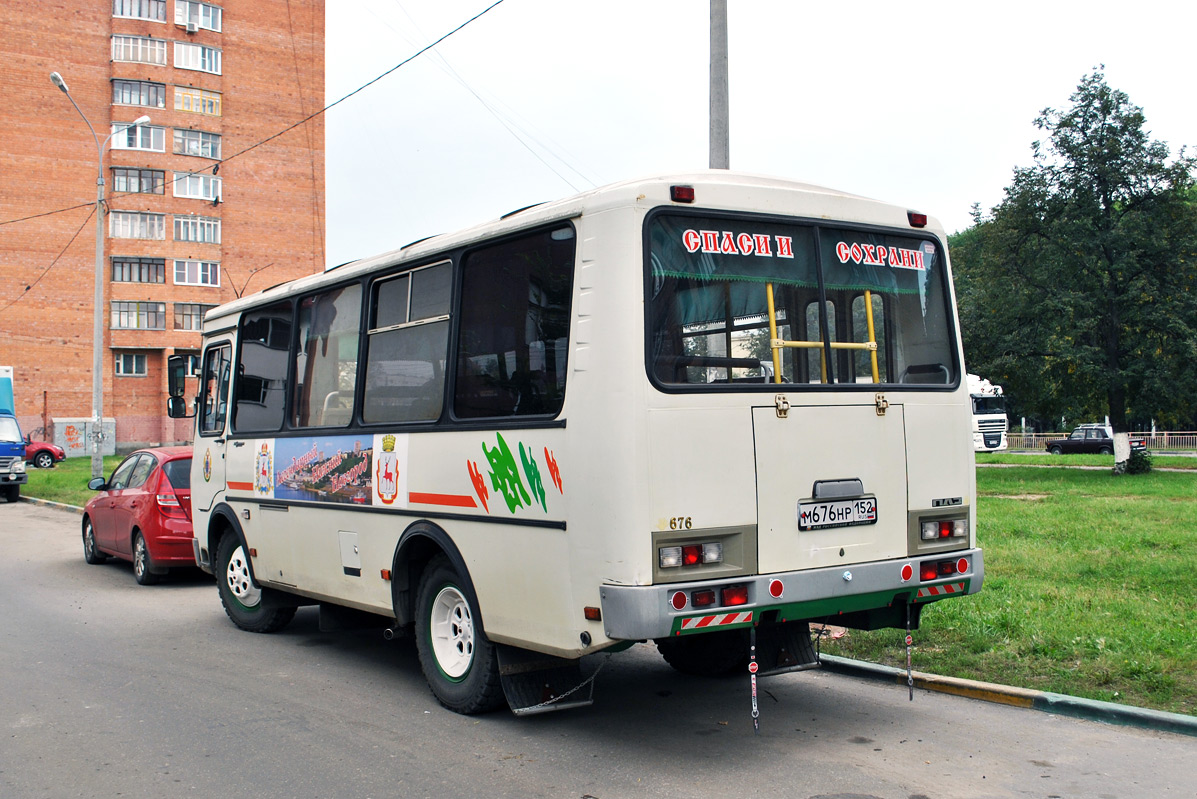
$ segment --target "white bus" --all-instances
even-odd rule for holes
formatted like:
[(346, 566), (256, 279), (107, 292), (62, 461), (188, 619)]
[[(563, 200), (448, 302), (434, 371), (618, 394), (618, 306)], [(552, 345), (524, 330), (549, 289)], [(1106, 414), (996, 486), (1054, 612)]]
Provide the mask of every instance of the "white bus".
[[(943, 230), (925, 215), (847, 194), (787, 181), (716, 171), (619, 183), (281, 285), (211, 310), (205, 317), (192, 492), (196, 560), (217, 577), (221, 601), (236, 626), (261, 633), (282, 628), (302, 604), (320, 604), (322, 626), (375, 621), (389, 636), (411, 633), (433, 695), (454, 712), (476, 713), (504, 703), (523, 714), (589, 703), (579, 690), (581, 657), (653, 640), (671, 666), (688, 673), (717, 674), (749, 666), (764, 675), (816, 665), (808, 624), (827, 622), (853, 628), (916, 627), (924, 605), (980, 591), (984, 564), (976, 540), (974, 465), (968, 435), (971, 413)], [(187, 414), (180, 357), (171, 367), (171, 415)]]

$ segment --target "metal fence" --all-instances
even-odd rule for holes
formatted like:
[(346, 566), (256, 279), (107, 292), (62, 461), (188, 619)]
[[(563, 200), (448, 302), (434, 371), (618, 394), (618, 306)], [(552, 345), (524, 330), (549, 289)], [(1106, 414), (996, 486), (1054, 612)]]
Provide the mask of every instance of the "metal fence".
[[(1150, 452), (1162, 453), (1173, 452), (1190, 452), (1197, 451), (1197, 432), (1162, 432), (1152, 433), (1135, 433), (1136, 437), (1145, 436), (1147, 448)], [(1068, 437), (1069, 432), (1057, 433), (1018, 433), (1011, 431), (1007, 437), (1009, 450), (1022, 451), (1045, 451), (1047, 441)]]

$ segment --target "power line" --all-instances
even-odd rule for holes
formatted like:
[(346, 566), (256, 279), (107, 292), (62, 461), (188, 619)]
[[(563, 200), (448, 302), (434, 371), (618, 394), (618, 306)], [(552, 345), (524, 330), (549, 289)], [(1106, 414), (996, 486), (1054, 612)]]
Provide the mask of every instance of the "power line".
[(285, 134), (294, 129), (308, 122), (350, 98), (404, 66), (438, 45), (473, 22), (480, 18), (504, 2), (504, 0), (497, 0), (489, 6), (399, 63), (375, 78), (318, 111), (282, 130), (234, 154), (221, 163), (225, 163)]
[[(82, 231), (85, 226), (95, 213), (95, 204), (92, 204), (91, 209), (88, 215), (68, 242), (51, 263), (31, 284), (27, 285), (25, 291), (20, 294), (0, 309), (0, 313), (6, 310), (26, 296), (31, 289), (36, 286), (57, 263)], [(75, 206), (75, 208), (83, 207), (85, 206)]]

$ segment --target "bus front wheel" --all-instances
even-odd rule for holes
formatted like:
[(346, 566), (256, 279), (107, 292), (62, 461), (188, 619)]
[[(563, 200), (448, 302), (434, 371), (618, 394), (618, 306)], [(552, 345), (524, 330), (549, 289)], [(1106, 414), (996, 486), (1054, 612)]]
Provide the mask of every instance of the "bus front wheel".
[(416, 598), (415, 632), (417, 649), (422, 670), (434, 695), (443, 706), (455, 712), (468, 715), (495, 710), (505, 701), (499, 676), (497, 654), (494, 646), (486, 637), (482, 629), (476, 601), (466, 582), (444, 555), (430, 560), (421, 577)]
[(246, 551), (237, 538), (230, 533), (221, 538), (217, 553), (217, 584), (221, 600), (227, 614), (236, 626), (246, 631), (262, 633), (275, 632), (289, 623), (296, 613), (296, 607), (265, 607), (262, 601), (262, 590), (254, 581)]

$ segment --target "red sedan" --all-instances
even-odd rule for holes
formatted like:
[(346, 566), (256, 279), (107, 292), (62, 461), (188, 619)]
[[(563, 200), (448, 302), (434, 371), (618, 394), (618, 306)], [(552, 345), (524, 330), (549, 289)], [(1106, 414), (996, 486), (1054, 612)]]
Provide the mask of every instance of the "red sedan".
[(102, 563), (110, 556), (133, 562), (136, 581), (143, 585), (153, 584), (172, 567), (194, 567), (190, 495), (191, 447), (164, 447), (138, 450), (123, 460), (107, 480), (101, 477), (92, 479), (87, 486), (99, 492), (85, 507), (82, 525), (82, 535), (85, 560), (90, 564)]

